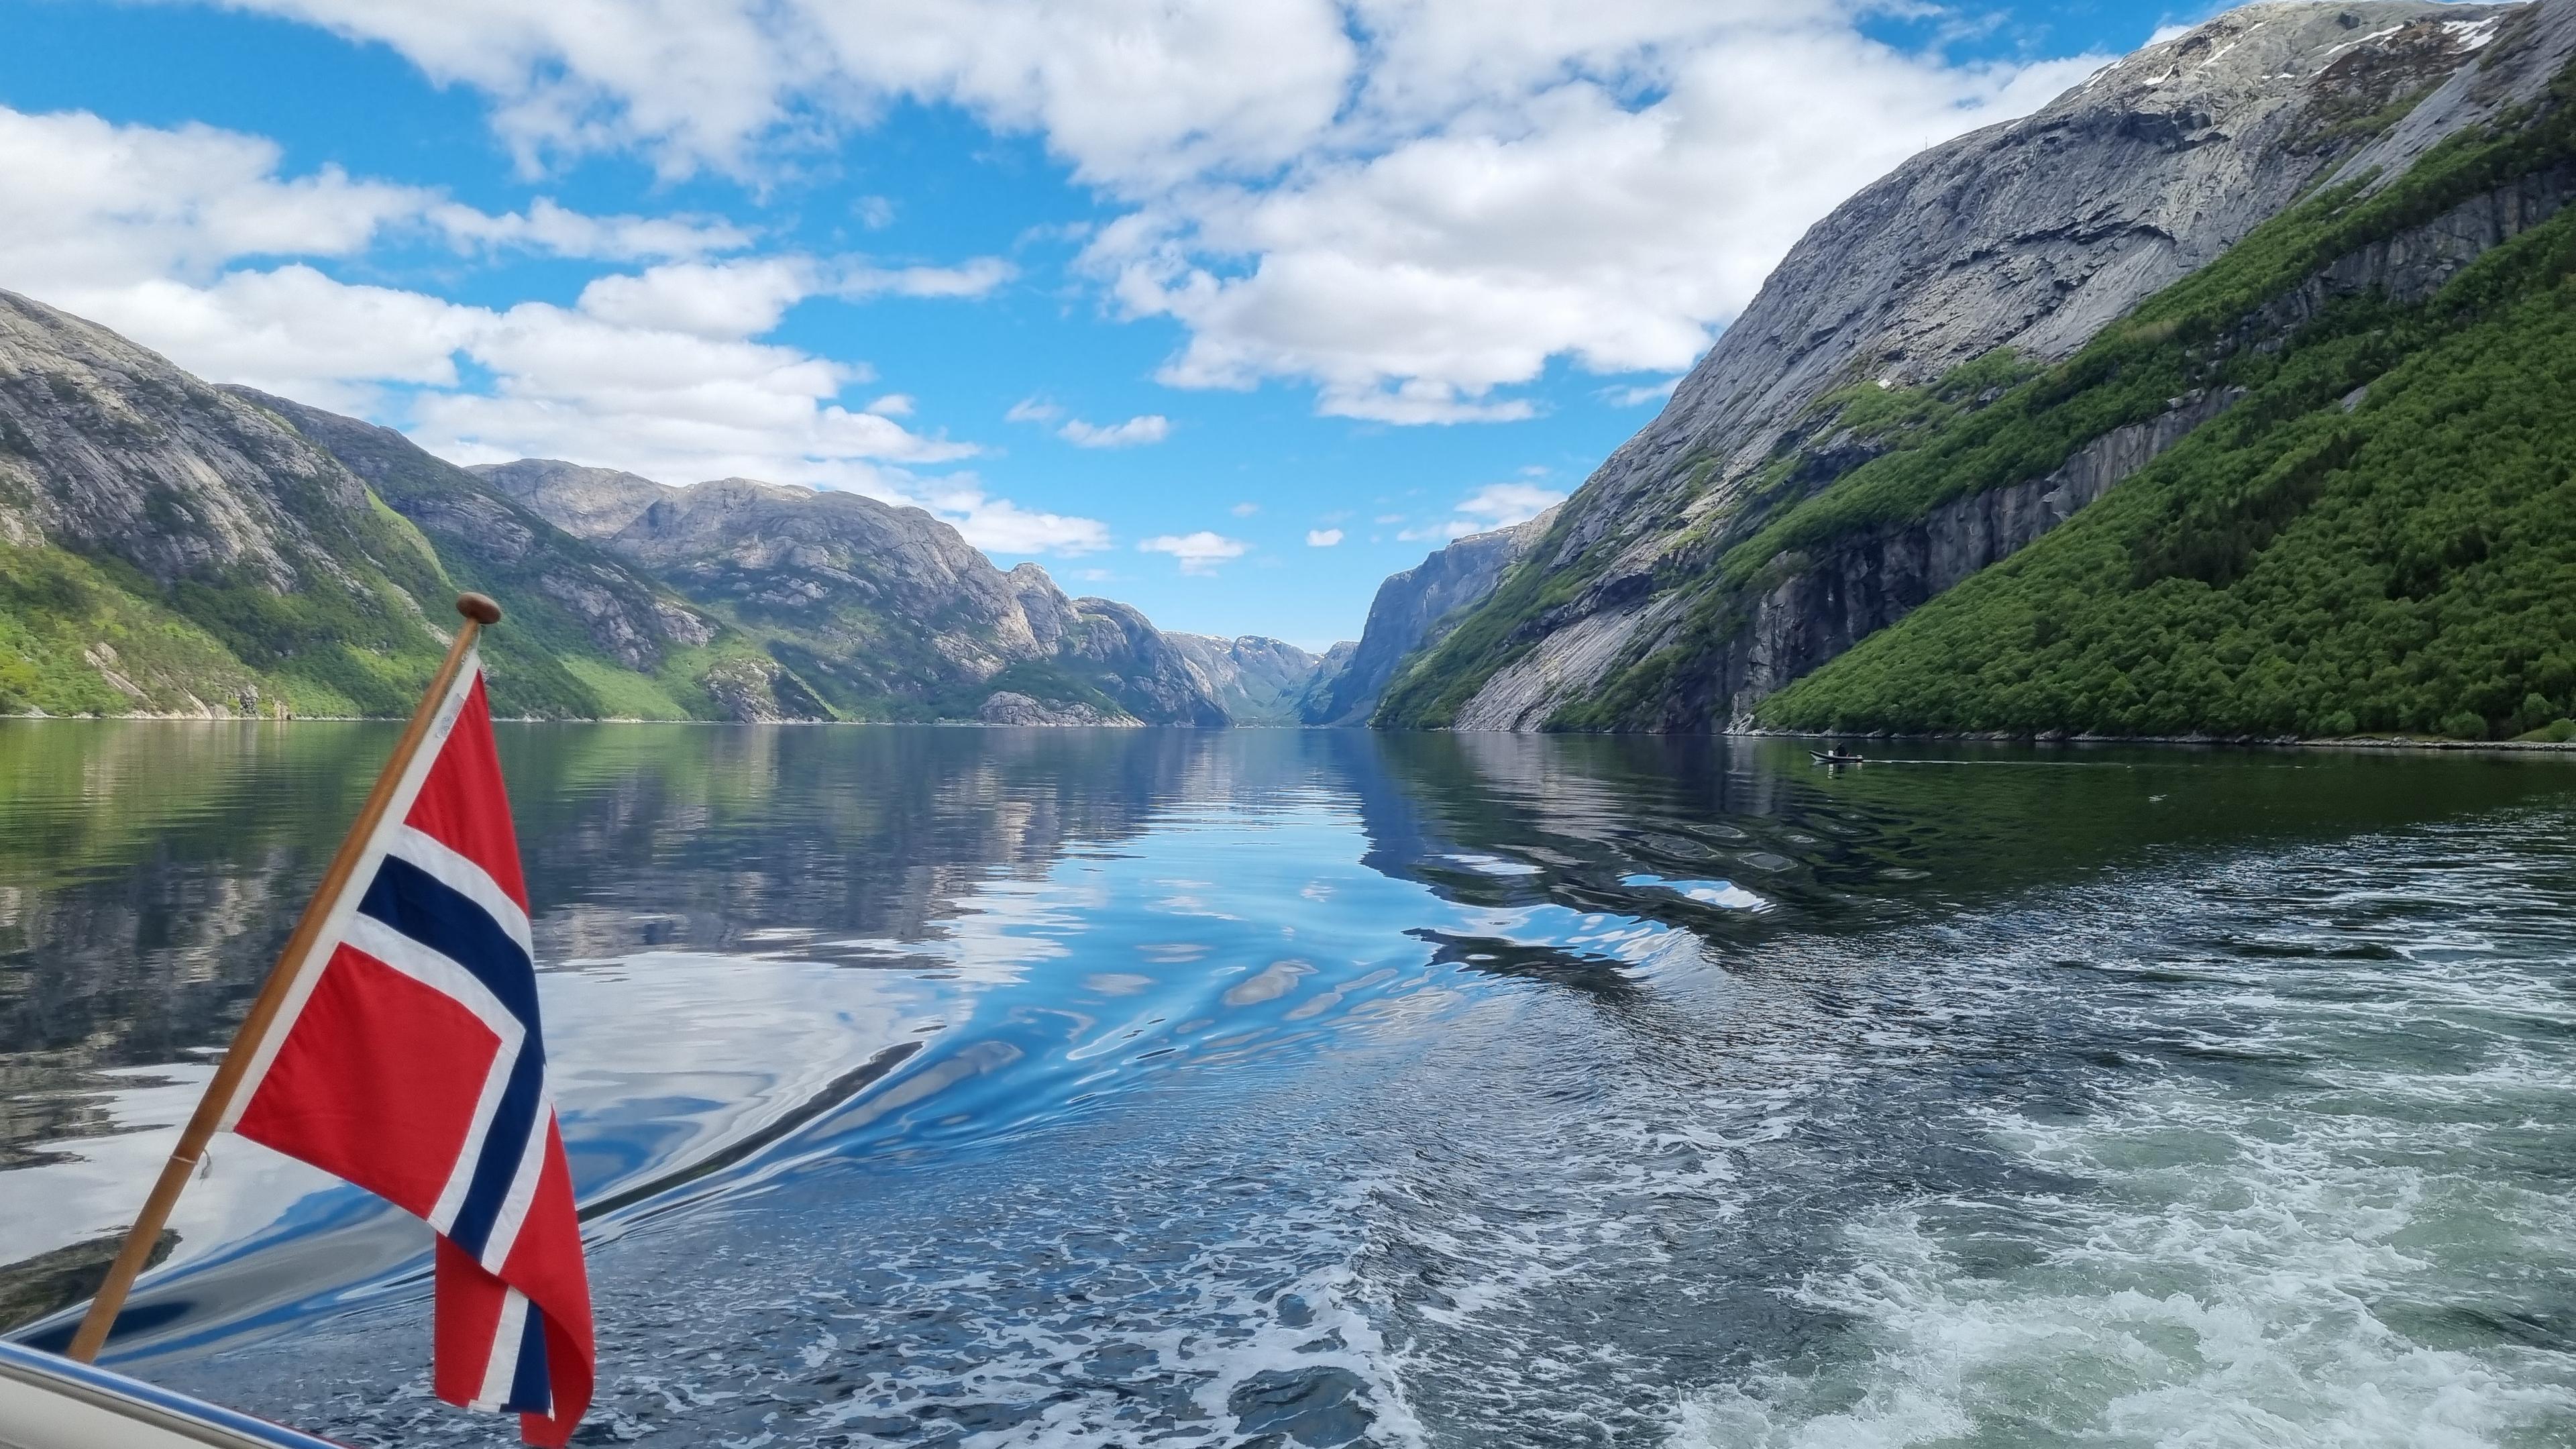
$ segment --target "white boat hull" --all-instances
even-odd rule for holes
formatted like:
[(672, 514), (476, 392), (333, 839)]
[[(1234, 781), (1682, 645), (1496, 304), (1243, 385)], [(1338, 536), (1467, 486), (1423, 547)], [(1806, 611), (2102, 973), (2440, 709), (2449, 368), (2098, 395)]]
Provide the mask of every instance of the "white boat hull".
[(118, 1374), (0, 1340), (0, 1449), (255, 1449), (341, 1449), (334, 1443)]

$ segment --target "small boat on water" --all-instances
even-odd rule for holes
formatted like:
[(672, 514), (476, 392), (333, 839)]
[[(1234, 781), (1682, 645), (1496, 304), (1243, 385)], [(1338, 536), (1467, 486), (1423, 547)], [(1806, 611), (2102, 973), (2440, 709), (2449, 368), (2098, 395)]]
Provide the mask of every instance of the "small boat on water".
[(13, 1449), (279, 1449), (339, 1449), (334, 1443), (106, 1370), (0, 1340), (0, 1444)]
[(1816, 763), (1828, 765), (1855, 765), (1865, 762), (1864, 757), (1856, 753), (1846, 753), (1833, 748), (1825, 751), (1810, 751), (1811, 755)]

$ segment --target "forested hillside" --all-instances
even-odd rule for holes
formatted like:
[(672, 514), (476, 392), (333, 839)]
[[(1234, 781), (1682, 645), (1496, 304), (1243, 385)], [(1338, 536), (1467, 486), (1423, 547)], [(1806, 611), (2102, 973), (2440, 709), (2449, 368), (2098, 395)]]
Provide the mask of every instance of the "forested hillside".
[[(2563, 212), (2480, 259), (2428, 301), (2407, 307), (2379, 295), (2343, 300), (2274, 354), (2233, 358), (2214, 369), (2250, 388), (2244, 401), (2025, 553), (1969, 579), (1761, 706), (1761, 723), (1788, 728), (2319, 736), (2400, 730), (2476, 739), (2576, 728), (2576, 451), (2576, 213)], [(2189, 363), (2242, 292), (2228, 286), (2230, 267), (2152, 306), (2110, 351), (2133, 376)], [(1976, 476), (1890, 470), (1817, 508), (1850, 514), (1915, 506)], [(2372, 214), (2417, 205), (2428, 186), (2405, 188), (2365, 205), (2324, 197), (2261, 240), (2285, 252)], [(2463, 143), (2446, 161), (2453, 175), (2490, 171), (2507, 153), (2565, 149), (2571, 111), (2510, 142)], [(1997, 407), (2003, 426), (1976, 430), (1997, 450), (2033, 419)], [(1793, 514), (1782, 534), (1820, 524)], [(1757, 568), (1757, 542), (1736, 563)]]
[(2557, 0), (2506, 16), (2446, 81), (2337, 118), (2321, 102), (2297, 145), (2361, 145), (2357, 158), (2190, 275), (2152, 294), (2059, 362), (1995, 348), (1912, 387), (1864, 373), (1815, 398), (1736, 484), (1701, 483), (1722, 458), (1685, 459), (1644, 573), (1616, 534), (1581, 537), (1588, 499), (1578, 494), (1536, 566), (1521, 569), (1390, 692), (1380, 723), (1539, 723), (1558, 729), (1770, 728), (2278, 736), (2397, 730), (2482, 738), (2575, 727), (2576, 639), (2560, 621), (2576, 585), (2576, 403), (2576, 222), (2560, 212), (2576, 188), (2576, 6)]

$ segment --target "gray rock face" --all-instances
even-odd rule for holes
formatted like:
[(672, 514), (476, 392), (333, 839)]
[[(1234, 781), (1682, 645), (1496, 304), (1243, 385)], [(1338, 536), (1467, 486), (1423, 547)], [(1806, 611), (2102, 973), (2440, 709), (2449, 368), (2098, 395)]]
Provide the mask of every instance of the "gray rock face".
[[(114, 332), (12, 293), (0, 292), (0, 544), (22, 552), (5, 563), (12, 583), (54, 580), (13, 600), (9, 612), (29, 659), (52, 662), (53, 686), (22, 672), (21, 647), (0, 646), (0, 710), (42, 709), (30, 693), (50, 691), (58, 709), (206, 716), (261, 713), (306, 697), (335, 712), (390, 710), (402, 691), (390, 683), (345, 687), (354, 675), (394, 661), (390, 675), (435, 649), (446, 621), (435, 554), (417, 532), (377, 511), (361, 478), (270, 413), (209, 386)], [(290, 674), (314, 689), (279, 689)]]
[(552, 460), (524, 459), (502, 464), (476, 465), (470, 471), (504, 494), (532, 506), (542, 501), (541, 511), (552, 523), (577, 537), (597, 540), (616, 534), (672, 492), (665, 485), (631, 473)]
[[(27, 551), (11, 568), (83, 581), (69, 605), (34, 599), (28, 609), (57, 619), (24, 641), (100, 681), (78, 709), (205, 714), (311, 711), (402, 714), (413, 702), (406, 679), (425, 680), (455, 622), (446, 601), (459, 586), (481, 589), (502, 601), (510, 626), (487, 637), (483, 658), (497, 708), (558, 718), (600, 713), (607, 703), (587, 682), (601, 669), (651, 672), (674, 650), (710, 642), (717, 623), (615, 557), (572, 537), (390, 431), (246, 389), (210, 387), (103, 327), (0, 293), (0, 539)], [(762, 678), (743, 680), (737, 713), (796, 714)], [(667, 708), (708, 710), (688, 679)], [(133, 571), (86, 572), (108, 558)]]
[[(379, 497), (430, 536), (449, 568), (488, 592), (507, 595), (515, 584), (568, 612), (598, 648), (628, 668), (650, 671), (673, 649), (703, 645), (716, 635), (715, 623), (669, 590), (600, 549), (576, 538), (505, 496), (480, 477), (424, 451), (399, 432), (243, 387), (227, 386), (220, 390), (274, 413), (363, 478)], [(513, 628), (525, 629), (530, 621), (518, 617)]]
[(2375, 173), (2383, 186), (2445, 138), (2469, 126), (2490, 123), (2509, 110), (2541, 100), (2552, 81), (2576, 53), (2576, 8), (2553, 0), (2523, 6), (2489, 32), (2473, 37), (2480, 42), (2475, 66), (2462, 66), (2383, 135), (2371, 141), (2337, 168), (2333, 181), (2344, 181)]
[[(581, 716), (640, 699), (645, 709), (775, 719), (971, 717), (987, 694), (1003, 689), (1060, 712), (1220, 727), (1228, 721), (1179, 652), (1134, 610), (1107, 600), (1068, 598), (1033, 564), (1004, 573), (926, 512), (733, 478), (682, 490), (612, 471), (536, 462), (471, 473), (440, 461), (389, 430), (245, 389), (212, 388), (106, 329), (0, 292), (0, 539), (12, 569), (53, 580), (33, 595), (35, 667), (0, 649), (0, 710), (230, 714), (315, 704), (331, 712), (400, 713), (412, 703), (403, 670), (424, 678), (454, 620), (444, 601), (460, 585), (494, 593), (510, 619), (485, 650), (497, 704), (554, 717)], [(632, 694), (594, 685), (604, 668), (656, 676)]]
[(1538, 517), (1510, 527), (1464, 537), (1427, 556), (1420, 565), (1387, 577), (1374, 597), (1362, 635), (1345, 663), (1327, 678), (1318, 680), (1299, 710), (1304, 723), (1323, 725), (1364, 725), (1408, 657), (1442, 640), (1468, 609), (1490, 597), (1508, 571), (1538, 544), (1559, 511), (1552, 509)]
[(2237, 8), (2181, 36), (2133, 53), (2027, 118), (1987, 128), (1926, 151), (1854, 196), (1810, 230), (1681, 385), (1662, 414), (1593, 476), (1584, 517), (1688, 457), (1716, 456), (1725, 477), (1755, 468), (1807, 404), (1830, 389), (1866, 376), (1914, 386), (2000, 346), (2046, 362), (2064, 358), (2144, 298), (2216, 257), (2356, 148), (2332, 131), (2449, 76), (2512, 16), (2515, 8), (2386, 0), (2337, 6), (2296, 1)]
[[(1956, 499), (1901, 527), (1874, 529), (1839, 541), (1830, 553), (1810, 560), (1763, 595), (1700, 697), (1675, 701), (1674, 727), (1749, 727), (1755, 705), (1984, 567), (2018, 552), (2233, 404), (2241, 394), (2230, 390), (2186, 399), (2165, 415), (2096, 437), (2049, 476)], [(2337, 298), (2380, 292), (2401, 303), (2427, 298), (2478, 255), (2547, 220), (2576, 198), (2576, 167), (2560, 167), (2516, 180), (2414, 228), (2341, 257), (2248, 322), (2246, 342), (2257, 342), (2306, 322)], [(2364, 386), (2342, 403), (2348, 412), (2368, 393)]]
[(1201, 690), (1219, 703), (1236, 724), (1295, 724), (1300, 701), (1313, 683), (1324, 659), (1282, 641), (1260, 636), (1243, 636), (1232, 639), (1172, 632), (1164, 637), (1181, 653)]
[[(2204, 264), (2340, 167), (2367, 165), (2371, 154), (2411, 156), (2545, 82), (2576, 33), (2576, 0), (2547, 0), (2535, 7), (2387, 3), (2250, 5), (2129, 56), (2030, 116), (1936, 146), (1853, 197), (1807, 233), (1649, 426), (1615, 452), (1565, 506), (1566, 521), (1534, 568), (1598, 570), (1572, 601), (1526, 626), (1526, 651), (1485, 680), (1455, 720), (1462, 727), (1535, 729), (1679, 624), (1678, 590), (1707, 562), (1684, 551), (1750, 503), (1747, 484), (1826, 392), (1863, 380), (1918, 386), (2001, 346), (2038, 361), (2063, 359), (2147, 296)], [(1663, 728), (1711, 728), (1896, 616), (1953, 572), (2006, 556), (2063, 516), (2058, 505), (2108, 482), (2036, 479), (1921, 524), (1910, 537), (1866, 540), (1772, 591), (1716, 676), (1690, 681), (1690, 699), (1669, 701)], [(2363, 276), (2441, 278), (2555, 204), (2534, 196), (2450, 219), (2392, 243), (2401, 256), (2350, 259), (2352, 277), (2319, 279), (2316, 302)], [(2163, 419), (2133, 435), (2099, 439), (2068, 466), (2115, 479), (2178, 436)], [(1810, 492), (1867, 459), (1820, 450)], [(2385, 115), (2431, 89), (2431, 97), (2384, 137)], [(2475, 64), (2509, 48), (2513, 65)]]
[(2082, 448), (2060, 468), (2041, 478), (1958, 498), (1905, 526), (1876, 529), (1847, 541), (1784, 580), (1760, 598), (1717, 687), (1723, 702), (1713, 713), (1731, 727), (1745, 726), (1756, 704), (1974, 573), (2022, 549), (2239, 400), (2241, 389), (2197, 396), (2153, 421), (2116, 429)]
[(1347, 670), (1359, 647), (1358, 641), (1338, 641), (1317, 659), (1314, 671), (1296, 703), (1294, 718), (1298, 723), (1315, 723), (1328, 709), (1326, 697)]
[(1225, 710), (1202, 689), (1184, 654), (1133, 606), (1098, 597), (1073, 599), (1056, 658), (1070, 663), (1143, 721), (1220, 728), (1230, 722)]
[(983, 724), (1001, 726), (1089, 727), (1138, 727), (1140, 722), (1125, 714), (1109, 715), (1088, 704), (1046, 705), (1028, 696), (1009, 691), (995, 691), (979, 708), (977, 718)]
[(857, 494), (786, 487), (737, 478), (673, 488), (630, 474), (536, 459), (472, 470), (496, 487), (564, 529), (669, 577), (693, 595), (724, 600), (770, 615), (819, 618), (850, 601), (926, 619), (953, 610), (962, 626), (937, 636), (971, 669), (980, 663), (988, 674), (1009, 660), (989, 648), (996, 643), (1013, 658), (1033, 657), (1037, 644), (1020, 594), (1006, 577), (948, 526), (919, 509), (899, 508)]
[(366, 486), (351, 471), (262, 408), (214, 389), (111, 331), (15, 294), (0, 291), (0, 539), (115, 556), (163, 586), (183, 578), (224, 574), (285, 595), (326, 574), (352, 589), (367, 589), (340, 560), (369, 513)]
[(645, 568), (755, 633), (770, 635), (771, 652), (839, 707), (863, 713), (951, 710), (1014, 666), (1051, 665), (1070, 672), (1067, 679), (996, 684), (1023, 695), (1053, 687), (1096, 692), (1145, 722), (1223, 725), (1226, 713), (1194, 682), (1186, 661), (1140, 613), (1107, 600), (1071, 600), (1033, 563), (1003, 573), (948, 525), (926, 512), (844, 492), (787, 487), (737, 477), (675, 488), (636, 475), (546, 460), (525, 460), (473, 470), (502, 492), (559, 526)]

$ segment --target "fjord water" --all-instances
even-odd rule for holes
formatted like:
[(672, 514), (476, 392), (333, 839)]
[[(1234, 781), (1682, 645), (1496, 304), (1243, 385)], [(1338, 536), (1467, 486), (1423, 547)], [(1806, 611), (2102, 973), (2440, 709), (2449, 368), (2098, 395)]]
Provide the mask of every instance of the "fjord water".
[[(2576, 1442), (2576, 763), (2554, 757), (1892, 747), (1903, 759), (1827, 774), (1783, 742), (1372, 735), (1367, 732), (503, 726), (502, 747), (528, 864), (553, 1061), (588, 1222), (604, 1359), (589, 1442), (781, 1444), (2561, 1445)], [(43, 1304), (50, 1254), (123, 1223), (385, 748), (389, 726), (0, 722), (0, 1263), (8, 1303)], [(508, 1427), (428, 1399), (424, 1230), (248, 1143), (222, 1143), (173, 1224), (181, 1236), (110, 1357), (132, 1371), (359, 1443), (509, 1443)]]

